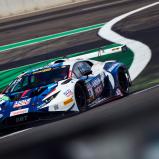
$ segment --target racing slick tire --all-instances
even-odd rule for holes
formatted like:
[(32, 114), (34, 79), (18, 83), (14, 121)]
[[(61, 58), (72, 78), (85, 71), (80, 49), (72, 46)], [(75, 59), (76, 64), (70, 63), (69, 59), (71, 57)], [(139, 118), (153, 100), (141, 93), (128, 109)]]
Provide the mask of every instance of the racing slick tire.
[(75, 87), (75, 98), (77, 106), (78, 107), (80, 112), (86, 111), (88, 107), (87, 104), (87, 98), (84, 87), (80, 84), (77, 83)]
[(129, 87), (130, 85), (127, 77), (129, 76), (129, 75), (126, 69), (122, 68), (119, 68), (118, 73), (118, 83), (119, 81), (118, 85), (119, 83), (119, 88), (121, 92), (123, 95), (123, 96), (127, 96), (129, 93)]

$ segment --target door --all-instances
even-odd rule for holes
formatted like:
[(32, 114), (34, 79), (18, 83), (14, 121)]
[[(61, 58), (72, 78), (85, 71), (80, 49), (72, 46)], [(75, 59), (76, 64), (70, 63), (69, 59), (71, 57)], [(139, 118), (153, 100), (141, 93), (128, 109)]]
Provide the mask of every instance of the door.
[(81, 80), (85, 81), (85, 85), (88, 91), (88, 101), (91, 102), (96, 99), (100, 96), (102, 92), (104, 87), (103, 84), (102, 79), (100, 73), (94, 75), (92, 74), (88, 75), (84, 75), (90, 72), (91, 74), (91, 66), (85, 61), (81, 62), (76, 63), (73, 69), (74, 74), (75, 74), (78, 79), (83, 79)]

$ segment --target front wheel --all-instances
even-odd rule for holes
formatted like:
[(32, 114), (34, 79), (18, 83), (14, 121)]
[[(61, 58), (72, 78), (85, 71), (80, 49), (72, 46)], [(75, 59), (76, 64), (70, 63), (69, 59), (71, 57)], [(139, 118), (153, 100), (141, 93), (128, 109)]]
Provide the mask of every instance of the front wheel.
[(75, 95), (76, 103), (80, 111), (81, 112), (86, 110), (87, 108), (87, 101), (86, 94), (82, 85), (78, 84), (76, 84), (75, 89)]

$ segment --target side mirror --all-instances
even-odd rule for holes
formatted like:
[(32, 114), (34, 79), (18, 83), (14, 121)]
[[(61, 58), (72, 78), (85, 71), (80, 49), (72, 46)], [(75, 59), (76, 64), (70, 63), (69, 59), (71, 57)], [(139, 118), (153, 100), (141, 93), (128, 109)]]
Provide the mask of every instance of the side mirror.
[(92, 74), (92, 70), (86, 70), (88, 71), (84, 71), (82, 74), (83, 76), (87, 76), (91, 74)]

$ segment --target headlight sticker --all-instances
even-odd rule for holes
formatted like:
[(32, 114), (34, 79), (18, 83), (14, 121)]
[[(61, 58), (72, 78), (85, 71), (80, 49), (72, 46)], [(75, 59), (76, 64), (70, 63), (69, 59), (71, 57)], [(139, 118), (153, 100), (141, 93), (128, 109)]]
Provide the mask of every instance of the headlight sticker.
[(65, 106), (73, 102), (73, 98), (69, 98), (65, 100), (64, 103)]
[(69, 97), (73, 95), (73, 93), (69, 88), (65, 93), (64, 91), (64, 95), (67, 97)]

